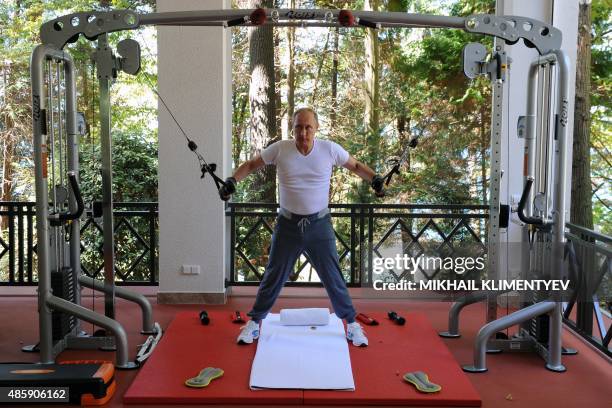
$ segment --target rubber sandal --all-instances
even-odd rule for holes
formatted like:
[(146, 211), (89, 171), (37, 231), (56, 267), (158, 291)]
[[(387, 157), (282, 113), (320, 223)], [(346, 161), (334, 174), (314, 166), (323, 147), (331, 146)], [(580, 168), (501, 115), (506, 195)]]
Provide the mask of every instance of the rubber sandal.
[(430, 382), (427, 375), (424, 372), (418, 371), (412, 372), (407, 373), (402, 377), (405, 381), (415, 386), (418, 391), (425, 393), (432, 393), (439, 392), (442, 388), (440, 385)]
[(207, 367), (200, 371), (197, 377), (190, 378), (185, 381), (185, 385), (189, 387), (198, 388), (202, 388), (208, 386), (212, 380), (221, 377), (225, 372), (219, 368)]

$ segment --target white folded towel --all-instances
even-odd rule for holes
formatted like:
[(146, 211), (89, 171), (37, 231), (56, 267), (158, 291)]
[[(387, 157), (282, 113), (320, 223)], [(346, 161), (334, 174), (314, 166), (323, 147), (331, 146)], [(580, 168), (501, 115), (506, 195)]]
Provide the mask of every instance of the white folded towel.
[(280, 321), (281, 325), (307, 326), (328, 325), (330, 313), (328, 308), (303, 308), (301, 309), (282, 309), (280, 313)]

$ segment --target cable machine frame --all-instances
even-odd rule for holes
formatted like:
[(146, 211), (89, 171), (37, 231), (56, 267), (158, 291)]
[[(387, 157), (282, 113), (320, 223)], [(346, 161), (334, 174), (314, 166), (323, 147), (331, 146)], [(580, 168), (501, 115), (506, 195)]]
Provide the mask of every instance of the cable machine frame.
[[(42, 72), (42, 64), (49, 59), (62, 60), (67, 66), (65, 77), (74, 82), (72, 60), (63, 48), (83, 35), (90, 41), (99, 41), (95, 59), (100, 83), (101, 129), (103, 157), (103, 190), (105, 283), (86, 282), (92, 287), (105, 291), (105, 316), (84, 312), (82, 307), (53, 296), (50, 291), (50, 253), (46, 245), (39, 245), (39, 294), (41, 353), (43, 362), (53, 362), (53, 353), (49, 333), (51, 309), (61, 310), (97, 324), (114, 332), (118, 342), (118, 365), (127, 365), (123, 330), (114, 319), (114, 296), (126, 296), (125, 292), (113, 286), (114, 257), (112, 242), (112, 166), (110, 154), (110, 85), (120, 70), (130, 73), (141, 53), (138, 47), (128, 43), (117, 58), (107, 44), (107, 33), (153, 25), (170, 26), (217, 26), (222, 27), (267, 25), (305, 27), (363, 27), (375, 29), (385, 27), (426, 27), (460, 29), (468, 32), (492, 36), (513, 45), (523, 38), (526, 46), (536, 49), (542, 57), (554, 59), (557, 66), (555, 125), (555, 153), (548, 158), (555, 161), (552, 191), (547, 190), (552, 205), (543, 213), (534, 217), (530, 189), (524, 189), (525, 203), (526, 231), (535, 224), (539, 234), (546, 234), (557, 248), (564, 243), (567, 140), (567, 113), (569, 89), (569, 59), (561, 48), (562, 32), (550, 25), (534, 19), (518, 16), (474, 15), (466, 17), (455, 17), (402, 13), (335, 10), (276, 9), (246, 9), (242, 10), (213, 10), (140, 14), (130, 10), (73, 13), (45, 23), (41, 27), (41, 43), (32, 54), (32, 73), (33, 121), (37, 206), (37, 225), (39, 242), (50, 242), (49, 225), (46, 144), (46, 121)], [(486, 371), (485, 355), (490, 337), (497, 331), (525, 321), (539, 314), (548, 314), (550, 318), (550, 344), (545, 354), (548, 369), (564, 372), (565, 368), (561, 363), (561, 304), (560, 300), (540, 302), (497, 320), (497, 294), (473, 293), (455, 303), (450, 311), (448, 337), (458, 337), (459, 313), (464, 306), (487, 299), (487, 323), (480, 331), (475, 342), (474, 365), (464, 369), (476, 372)], [(487, 65), (482, 61), (470, 62), (484, 69), (480, 74), (488, 74), (493, 84), (493, 100), (491, 132), (491, 163), (489, 241), (489, 276), (499, 276), (500, 191), (502, 172), (500, 167), (501, 149), (503, 85), (508, 62), (500, 47), (496, 47), (493, 61)], [(67, 111), (68, 135), (75, 134), (76, 110), (72, 105)], [(528, 171), (524, 175), (525, 185), (531, 187), (534, 155), (529, 155)], [(557, 252), (553, 256), (553, 270), (561, 271), (562, 257)], [(72, 265), (77, 269), (79, 252), (71, 246)], [(69, 199), (71, 211), (77, 206), (75, 194), (71, 193)], [(533, 148), (531, 138), (526, 138), (526, 152)], [(78, 162), (69, 169), (78, 176)], [(528, 121), (533, 112), (527, 112)]]

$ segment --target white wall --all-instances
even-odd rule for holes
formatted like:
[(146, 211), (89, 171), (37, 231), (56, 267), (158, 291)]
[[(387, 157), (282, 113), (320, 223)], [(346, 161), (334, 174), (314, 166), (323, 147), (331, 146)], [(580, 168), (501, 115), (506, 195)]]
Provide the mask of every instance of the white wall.
[[(518, 117), (526, 114), (527, 89), (526, 84), (530, 64), (538, 58), (537, 50), (525, 47), (522, 40), (514, 45), (505, 45), (503, 41), (497, 41), (512, 60), (509, 78), (505, 85), (504, 91), (503, 112), (505, 120), (502, 138), (502, 168), (504, 172), (501, 189), (501, 203), (513, 203), (512, 197), (520, 196), (523, 186), (523, 164), (524, 140), (518, 138), (516, 129)], [(497, 0), (497, 13), (501, 15), (512, 15), (529, 17), (549, 23), (561, 30), (563, 35), (562, 48), (568, 55), (571, 62), (570, 69), (569, 119), (567, 140), (568, 152), (567, 181), (571, 180), (571, 159), (575, 80), (575, 68), (577, 41), (578, 0)], [(518, 217), (513, 212), (509, 228), (502, 239), (511, 242), (520, 242), (522, 238)], [(505, 272), (505, 265), (510, 275), (517, 273), (521, 266), (521, 259), (514, 257), (508, 259), (500, 259), (501, 277)], [(568, 215), (571, 190), (567, 187), (566, 208)]]
[[(226, 224), (223, 202), (219, 199), (214, 183), (209, 176), (202, 181), (196, 157), (188, 150), (186, 140), (160, 101), (158, 105), (159, 131), (159, 285), (160, 301), (182, 302), (197, 299), (188, 294), (213, 294), (208, 299), (223, 299), (226, 264)], [(229, 173), (231, 145), (231, 31), (220, 27), (166, 27), (158, 26), (158, 68), (160, 93), (189, 137), (197, 143), (200, 152), (207, 161), (218, 165), (220, 177), (225, 178)], [(229, 0), (185, 0), (179, 1), (157, 0), (157, 12), (230, 8)], [(183, 264), (200, 266), (200, 275), (185, 275), (180, 271)]]
[(573, 139), (574, 117), (576, 70), (578, 26), (579, 4), (579, 0), (557, 0), (553, 11), (552, 24), (563, 31), (563, 37), (562, 48), (568, 55), (571, 63), (569, 73), (569, 100), (568, 121), (567, 125), (568, 133), (567, 141), (568, 145), (566, 176), (567, 183), (566, 206), (566, 222), (569, 222), (569, 218), (571, 203), (571, 178), (573, 154)]

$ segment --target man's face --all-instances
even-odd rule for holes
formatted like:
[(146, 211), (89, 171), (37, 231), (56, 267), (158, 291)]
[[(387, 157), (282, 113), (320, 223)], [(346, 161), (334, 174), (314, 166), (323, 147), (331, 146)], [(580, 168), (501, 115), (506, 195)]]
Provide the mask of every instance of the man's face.
[(299, 148), (309, 151), (313, 144), (316, 131), (319, 129), (313, 113), (309, 111), (301, 111), (295, 118), (293, 125), (293, 133), (296, 144)]

